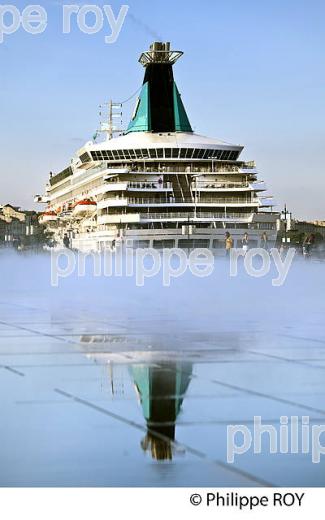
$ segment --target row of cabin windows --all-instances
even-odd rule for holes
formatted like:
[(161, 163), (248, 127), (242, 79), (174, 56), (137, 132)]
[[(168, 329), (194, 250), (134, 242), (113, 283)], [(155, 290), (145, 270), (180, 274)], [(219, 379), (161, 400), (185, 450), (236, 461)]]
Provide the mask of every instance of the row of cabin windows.
[[(177, 148), (173, 149), (163, 148), (157, 149), (146, 149), (124, 150), (112, 150), (92, 151), (91, 156), (94, 161), (111, 160), (121, 160), (170, 159), (205, 159), (228, 160), (237, 160), (239, 155), (239, 151), (227, 150), (195, 149), (191, 148)], [(85, 154), (83, 154), (81, 158), (82, 162), (86, 162)]]

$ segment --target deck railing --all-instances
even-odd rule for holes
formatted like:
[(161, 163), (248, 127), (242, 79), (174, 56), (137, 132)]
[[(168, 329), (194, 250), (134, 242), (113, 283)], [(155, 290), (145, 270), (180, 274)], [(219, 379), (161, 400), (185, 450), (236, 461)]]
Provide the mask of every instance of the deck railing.
[(247, 188), (251, 187), (249, 183), (240, 183), (242, 182), (232, 183), (210, 182), (206, 181), (204, 182), (200, 181), (196, 183), (192, 183), (192, 188), (193, 190), (198, 189), (226, 189)]
[(193, 198), (185, 198), (184, 200), (180, 200), (176, 201), (174, 197), (170, 196), (169, 198), (141, 198), (131, 197), (127, 199), (129, 204), (164, 204), (168, 203), (179, 204), (185, 203), (200, 204), (223, 204), (232, 203), (241, 204), (258, 203), (259, 199), (255, 198), (227, 197), (220, 198), (210, 197), (203, 197), (195, 199)]
[[(160, 174), (169, 173), (183, 173), (187, 174), (208, 173), (244, 173), (246, 169), (248, 174), (256, 168), (252, 166), (239, 164), (238, 165), (222, 164), (209, 164), (202, 166), (198, 166), (194, 164), (187, 166), (181, 163), (161, 166), (149, 163), (145, 166), (142, 162), (131, 168), (129, 164), (125, 168), (130, 174), (145, 173), (156, 173)], [(108, 173), (111, 171), (113, 172), (117, 170), (117, 166), (106, 166)], [(119, 169), (123, 168), (122, 165)]]
[(150, 212), (140, 214), (140, 220), (160, 220), (176, 219), (189, 220), (189, 221), (197, 219), (209, 219), (232, 220), (243, 220), (248, 221), (252, 219), (253, 214), (242, 213), (218, 212), (219, 213), (213, 212), (176, 212), (154, 213), (148, 213)]
[(172, 183), (170, 182), (165, 183), (153, 182), (128, 182), (127, 184), (127, 188), (140, 189), (172, 189)]

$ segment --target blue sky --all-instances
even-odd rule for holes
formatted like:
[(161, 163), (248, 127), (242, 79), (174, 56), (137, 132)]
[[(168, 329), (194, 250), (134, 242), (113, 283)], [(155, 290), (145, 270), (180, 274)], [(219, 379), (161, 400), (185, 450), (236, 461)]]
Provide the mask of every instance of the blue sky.
[[(70, 35), (62, 35), (62, 4), (75, 2), (39, 1), (48, 12), (48, 27), (42, 35), (29, 35), (21, 29), (6, 38), (0, 46), (0, 102), (1, 126), (0, 204), (9, 201), (31, 209), (33, 194), (42, 192), (50, 170), (59, 171), (67, 165), (74, 151), (91, 138), (98, 125), (98, 105), (111, 98), (117, 101), (126, 99), (141, 86), (144, 71), (137, 62), (139, 54), (158, 36), (186, 53), (175, 67), (175, 76), (194, 129), (199, 133), (246, 145), (243, 158), (256, 160), (261, 173), (282, 209), (284, 202), (300, 218), (325, 218), (324, 196), (325, 182), (323, 155), (325, 138), (324, 69), (325, 42), (324, 38), (325, 2), (321, 0), (230, 0), (174, 1), (123, 0), (131, 7), (116, 44), (105, 44), (104, 36), (110, 33), (107, 20), (102, 31), (95, 35), (84, 35), (73, 21)], [(96, 1), (98, 7), (110, 3), (117, 14), (123, 1)], [(125, 126), (133, 107), (133, 101), (124, 106)], [(8, 1), (22, 10), (29, 2)]]

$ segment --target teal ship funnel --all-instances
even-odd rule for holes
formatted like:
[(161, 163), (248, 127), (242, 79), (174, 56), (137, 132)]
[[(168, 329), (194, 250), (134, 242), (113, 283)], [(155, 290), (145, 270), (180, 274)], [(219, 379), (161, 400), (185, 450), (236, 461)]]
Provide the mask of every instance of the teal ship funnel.
[(183, 53), (179, 51), (170, 51), (170, 43), (161, 43), (157, 42), (152, 44), (149, 51), (142, 54), (139, 61), (146, 68), (144, 80), (140, 95), (137, 101), (134, 113), (126, 133), (135, 132), (171, 133), (174, 132), (193, 132), (189, 119), (173, 76), (173, 64), (181, 57)]

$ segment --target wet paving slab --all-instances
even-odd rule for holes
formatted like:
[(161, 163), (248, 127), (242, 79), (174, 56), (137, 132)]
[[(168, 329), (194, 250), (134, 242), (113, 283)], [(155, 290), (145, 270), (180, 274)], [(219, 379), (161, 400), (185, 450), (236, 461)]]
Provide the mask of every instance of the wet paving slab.
[[(221, 319), (213, 319), (209, 309), (195, 321), (187, 311), (176, 317), (165, 301), (150, 309), (150, 303), (139, 313), (134, 303), (126, 307), (94, 300), (88, 305), (85, 297), (51, 299), (41, 292), (29, 293), (17, 290), (2, 292), (0, 299), (0, 486), (325, 486), (325, 458), (316, 463), (312, 461), (312, 427), (325, 424), (325, 328), (322, 315), (323, 303), (303, 321), (293, 312), (275, 326), (257, 314), (257, 304), (250, 320), (224, 313)], [(291, 453), (292, 429), (290, 423), (288, 454), (283, 445), (272, 454), (270, 448), (270, 433), (261, 435), (260, 451), (255, 454), (251, 443), (229, 463), (229, 425), (245, 428), (236, 440), (240, 446), (246, 434), (255, 442), (254, 417), (260, 417), (263, 424), (273, 427), (278, 441), (285, 430), (280, 417), (297, 417), (298, 449)], [(308, 417), (309, 452), (301, 451), (303, 419)]]

